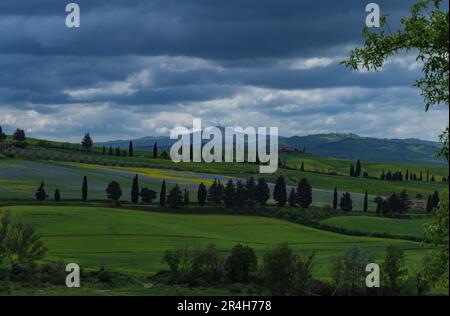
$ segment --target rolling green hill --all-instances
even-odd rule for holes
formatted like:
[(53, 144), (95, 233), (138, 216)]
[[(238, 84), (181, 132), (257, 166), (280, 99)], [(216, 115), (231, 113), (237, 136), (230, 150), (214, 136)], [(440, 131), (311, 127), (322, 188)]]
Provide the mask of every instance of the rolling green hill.
[(411, 264), (418, 263), (427, 250), (418, 243), (400, 240), (347, 236), (319, 230), (276, 219), (251, 216), (211, 215), (185, 215), (104, 208), (60, 206), (14, 206), (0, 208), (1, 212), (8, 210), (33, 224), (42, 236), (45, 244), (49, 249), (46, 260), (62, 259), (68, 262), (75, 262), (85, 269), (98, 269), (101, 264), (108, 269), (129, 273), (148, 275), (167, 268), (162, 261), (165, 251), (184, 245), (197, 247), (212, 243), (216, 244), (223, 253), (227, 254), (235, 244), (240, 243), (253, 247), (260, 257), (265, 248), (281, 243), (286, 242), (298, 253), (307, 253), (316, 252), (317, 262), (314, 273), (320, 278), (329, 278), (328, 266), (330, 257), (340, 254), (344, 249), (352, 245), (358, 245), (363, 249), (371, 253), (378, 262), (383, 259), (386, 247), (390, 244), (395, 244), (405, 250), (407, 262)]
[(405, 236), (424, 237), (424, 225), (429, 222), (429, 219), (424, 218), (416, 219), (404, 219), (386, 218), (370, 216), (335, 216), (337, 217), (328, 218), (320, 222), (323, 224), (343, 228), (355, 231), (374, 233), (386, 233), (395, 236)]

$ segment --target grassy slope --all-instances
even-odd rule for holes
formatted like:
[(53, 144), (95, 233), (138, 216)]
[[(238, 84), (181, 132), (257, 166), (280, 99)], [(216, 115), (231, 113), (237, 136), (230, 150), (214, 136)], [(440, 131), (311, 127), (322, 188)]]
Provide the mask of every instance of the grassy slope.
[(97, 269), (102, 264), (111, 269), (140, 274), (148, 274), (166, 268), (162, 260), (165, 251), (186, 244), (192, 247), (204, 245), (211, 242), (216, 244), (224, 253), (228, 252), (234, 244), (241, 243), (253, 247), (260, 257), (264, 249), (278, 243), (287, 242), (299, 253), (317, 252), (316, 276), (321, 277), (328, 277), (328, 266), (329, 258), (338, 254), (351, 245), (355, 244), (372, 253), (377, 261), (382, 260), (386, 247), (393, 243), (406, 250), (408, 263), (417, 263), (426, 251), (420, 244), (408, 241), (346, 236), (318, 230), (275, 219), (246, 216), (208, 215), (184, 215), (101, 208), (77, 207), (23, 206), (2, 207), (1, 211), (10, 210), (15, 214), (19, 214), (34, 225), (42, 236), (45, 243), (50, 250), (46, 259), (62, 259), (68, 262), (75, 262), (88, 269)]
[(430, 219), (403, 219), (385, 218), (370, 216), (338, 216), (330, 218), (321, 221), (321, 223), (332, 226), (340, 227), (352, 230), (374, 233), (387, 233), (400, 236), (415, 236), (422, 237), (424, 233), (424, 226)]

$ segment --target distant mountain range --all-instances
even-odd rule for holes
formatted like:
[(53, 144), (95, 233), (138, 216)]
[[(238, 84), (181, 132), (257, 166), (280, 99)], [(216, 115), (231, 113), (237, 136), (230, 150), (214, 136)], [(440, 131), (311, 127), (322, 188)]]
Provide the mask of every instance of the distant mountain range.
[[(304, 136), (279, 137), (279, 147), (281, 147), (303, 150), (304, 147), (307, 153), (320, 156), (341, 158), (354, 160), (359, 159), (367, 161), (380, 162), (395, 162), (445, 164), (445, 161), (435, 159), (435, 152), (440, 146), (440, 142), (426, 141), (412, 138), (408, 139), (382, 139), (367, 137), (363, 137), (353, 134), (330, 133), (328, 134), (319, 134)], [(155, 141), (158, 143), (158, 147), (163, 148), (169, 147), (176, 141), (164, 136), (155, 137), (150, 136), (131, 140), (135, 149), (151, 149)], [(95, 144), (99, 146), (127, 148), (130, 140), (119, 140)]]

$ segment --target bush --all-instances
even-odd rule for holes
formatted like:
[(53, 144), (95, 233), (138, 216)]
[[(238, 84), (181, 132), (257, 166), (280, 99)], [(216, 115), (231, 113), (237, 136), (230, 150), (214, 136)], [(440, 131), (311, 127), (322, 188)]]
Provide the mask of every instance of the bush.
[(225, 268), (226, 274), (230, 281), (236, 283), (245, 283), (250, 281), (253, 273), (257, 270), (257, 258), (252, 248), (239, 244), (234, 246), (231, 252), (231, 254), (226, 260), (225, 264)]

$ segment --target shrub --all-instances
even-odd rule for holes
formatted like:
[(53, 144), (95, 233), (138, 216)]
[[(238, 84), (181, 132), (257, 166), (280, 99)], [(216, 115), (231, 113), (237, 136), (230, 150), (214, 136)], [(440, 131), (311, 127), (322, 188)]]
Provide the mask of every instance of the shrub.
[(249, 247), (239, 244), (234, 246), (231, 252), (231, 254), (226, 260), (225, 265), (225, 269), (227, 276), (231, 282), (237, 283), (235, 282), (244, 283), (250, 281), (252, 274), (256, 271), (257, 267), (257, 258), (253, 249)]

